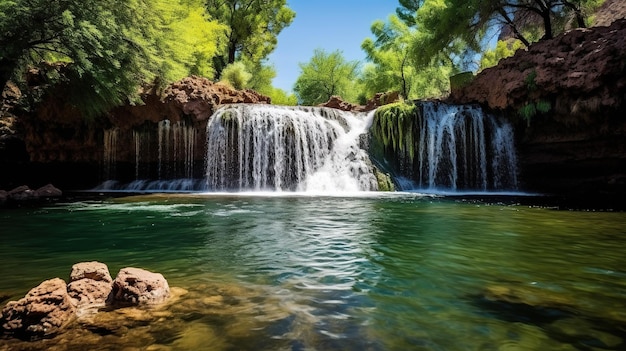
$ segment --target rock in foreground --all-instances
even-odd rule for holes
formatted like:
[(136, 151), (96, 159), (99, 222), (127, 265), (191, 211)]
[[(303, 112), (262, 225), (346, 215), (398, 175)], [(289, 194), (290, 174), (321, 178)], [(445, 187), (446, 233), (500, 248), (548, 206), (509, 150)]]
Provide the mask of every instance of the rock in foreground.
[(112, 284), (113, 280), (110, 275), (107, 265), (103, 263), (92, 261), (94, 262), (84, 262), (73, 265), (69, 283), (67, 289), (74, 302), (77, 307), (82, 308), (98, 307), (104, 305), (112, 290)]
[(59, 278), (55, 278), (43, 282), (38, 286), (30, 290), (25, 297), (17, 301), (11, 301), (2, 309), (2, 316), (0, 320), (4, 333), (13, 336), (24, 339), (37, 339), (55, 334), (73, 320), (75, 315), (76, 310), (67, 291), (65, 281)]
[(170, 291), (169, 286), (162, 274), (150, 272), (139, 268), (128, 267), (120, 270), (113, 284), (113, 290), (108, 302), (114, 305), (151, 305), (164, 302), (170, 295)]

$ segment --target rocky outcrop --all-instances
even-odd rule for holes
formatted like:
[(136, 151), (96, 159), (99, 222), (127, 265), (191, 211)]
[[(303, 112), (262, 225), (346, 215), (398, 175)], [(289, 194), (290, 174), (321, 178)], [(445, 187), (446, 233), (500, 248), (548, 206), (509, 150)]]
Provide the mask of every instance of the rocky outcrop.
[(376, 109), (381, 106), (400, 101), (400, 97), (398, 92), (388, 92), (384, 93), (378, 93), (364, 105), (358, 105), (350, 103), (345, 101), (339, 96), (331, 96), (328, 101), (317, 106), (338, 109), (343, 111), (362, 112), (368, 112)]
[(15, 204), (30, 203), (41, 201), (46, 201), (52, 199), (56, 199), (62, 196), (62, 191), (51, 184), (44, 185), (36, 190), (33, 190), (26, 185), (19, 186), (9, 191), (0, 190), (0, 205), (7, 203)]
[(551, 40), (546, 40), (533, 44), (526, 50), (518, 50), (514, 56), (501, 60), (497, 66), (485, 69), (476, 76), (472, 83), (451, 93), (450, 100), (457, 103), (480, 103), (492, 109), (501, 110), (512, 108), (519, 109), (542, 98), (551, 103), (554, 113), (563, 115), (568, 114), (573, 118), (604, 110), (615, 110), (624, 105), (626, 85), (626, 19), (616, 21), (611, 27), (599, 27), (571, 30)]
[(0, 319), (0, 335), (6, 335), (27, 340), (33, 340), (53, 336), (59, 332), (77, 318), (81, 320), (95, 314), (101, 308), (106, 306), (112, 308), (133, 306), (156, 305), (165, 302), (170, 296), (170, 289), (168, 283), (163, 275), (132, 267), (125, 268), (121, 270), (115, 280), (111, 278), (108, 268), (104, 263), (93, 261), (75, 264), (72, 268), (69, 285), (59, 278), (48, 280), (29, 291), (25, 297), (17, 301), (8, 302), (1, 312)]
[(469, 85), (452, 91), (449, 101), (456, 103), (478, 103), (494, 111), (507, 115), (516, 125), (522, 186), (523, 190), (559, 195), (572, 199), (578, 198), (593, 207), (624, 207), (626, 195), (626, 120), (623, 115), (626, 107), (626, 18), (614, 21), (610, 27), (597, 27), (573, 30), (549, 40), (539, 41), (526, 50), (520, 50), (512, 57), (501, 60), (498, 65), (480, 72)]
[(137, 268), (128, 267), (121, 269), (113, 283), (113, 289), (108, 302), (112, 304), (129, 305), (151, 305), (164, 302), (170, 296), (170, 291), (168, 283), (162, 275)]
[(215, 83), (205, 78), (195, 76), (191, 76), (174, 83), (167, 87), (164, 92), (163, 102), (166, 104), (171, 104), (181, 111), (184, 115), (191, 115), (195, 120), (202, 121), (207, 120), (220, 105), (239, 103), (256, 103), (267, 104), (271, 103), (270, 98), (262, 95), (252, 90), (235, 90), (221, 83)]
[[(172, 158), (170, 168), (180, 170), (180, 162), (195, 163), (193, 176), (201, 178), (204, 161), (205, 130), (208, 119), (220, 105), (235, 103), (270, 103), (270, 98), (249, 90), (237, 90), (201, 77), (191, 76), (169, 85), (162, 91), (153, 86), (144, 87), (141, 97), (143, 104), (129, 104), (114, 109), (99, 118), (86, 120), (79, 111), (64, 101), (62, 91), (52, 95), (41, 103), (35, 112), (15, 111), (9, 106), (5, 109), (13, 114), (0, 114), (0, 167), (11, 171), (0, 174), (0, 188), (14, 187), (16, 182), (35, 183), (52, 182), (66, 189), (81, 189), (92, 188), (104, 180), (114, 178), (124, 181), (136, 180), (136, 150), (139, 144), (141, 149), (141, 168), (149, 177), (158, 178), (156, 167), (166, 153)], [(161, 123), (166, 123), (172, 130), (169, 142), (171, 151), (159, 149)], [(5, 90), (6, 102), (20, 91), (11, 89)], [(178, 175), (189, 178), (190, 174)]]
[(55, 278), (43, 282), (38, 286), (29, 291), (24, 298), (17, 301), (8, 302), (2, 311), (2, 316), (0, 320), (4, 333), (10, 335), (20, 338), (29, 339), (35, 339), (48, 336), (53, 335), (59, 331), (73, 320), (75, 315), (76, 309), (67, 291), (65, 281), (59, 278)]
[(109, 272), (107, 265), (103, 263), (92, 261), (94, 262), (84, 262), (73, 265), (70, 277), (70, 282), (67, 287), (68, 292), (72, 299), (74, 304), (79, 308), (83, 309), (104, 306), (113, 288), (113, 280)]

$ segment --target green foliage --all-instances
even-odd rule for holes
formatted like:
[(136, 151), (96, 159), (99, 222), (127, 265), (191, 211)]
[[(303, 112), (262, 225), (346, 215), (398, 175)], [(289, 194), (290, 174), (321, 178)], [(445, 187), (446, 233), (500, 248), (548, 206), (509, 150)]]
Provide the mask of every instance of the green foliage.
[[(526, 121), (529, 127), (533, 117), (540, 113), (545, 113), (549, 112), (552, 108), (552, 104), (548, 101), (544, 99), (540, 99), (536, 101), (530, 101), (528, 102), (518, 110), (518, 114)], [(529, 94), (537, 89), (536, 78), (537, 74), (535, 70), (532, 70), (525, 79), (525, 83)]]
[(393, 183), (391, 175), (387, 173), (385, 173), (376, 167), (373, 167), (373, 172), (377, 180), (378, 187), (378, 191), (391, 192), (395, 191), (395, 184)]
[(291, 106), (295, 106), (299, 103), (296, 95), (291, 93), (287, 93), (287, 92), (281, 89), (277, 88), (273, 88), (269, 93), (263, 93), (271, 98), (272, 104), (277, 105)]
[(234, 88), (239, 90), (247, 88), (252, 75), (247, 69), (243, 62), (240, 61), (227, 65), (222, 72), (221, 81)]
[(228, 64), (234, 63), (238, 59), (244, 59), (251, 62), (260, 62), (274, 50), (277, 44), (277, 36), (285, 27), (289, 26), (295, 17), (295, 13), (286, 4), (286, 0), (206, 0), (206, 8), (210, 16), (228, 27), (228, 33), (225, 47), (216, 63), (218, 72)]
[[(525, 0), (498, 0), (494, 1), (474, 0), (425, 0), (419, 7), (416, 14), (416, 26), (423, 35), (416, 36), (412, 44), (412, 59), (419, 64), (424, 64), (438, 59), (441, 54), (448, 57), (461, 56), (465, 53), (479, 53), (487, 43), (487, 35), (497, 29), (506, 26), (510, 29), (514, 36), (527, 46), (531, 43), (524, 32), (528, 33), (540, 27), (541, 37), (551, 38), (556, 31), (560, 31), (565, 28), (564, 24), (568, 18), (575, 17), (578, 26), (585, 26), (585, 19), (588, 9), (595, 7), (600, 0), (561, 0), (547, 1)], [(485, 67), (497, 61), (499, 55), (507, 54), (502, 52), (486, 59)], [(531, 15), (535, 16), (542, 24), (538, 26), (536, 20), (524, 20)], [(518, 26), (519, 23), (531, 23), (522, 27)], [(515, 21), (515, 15), (519, 20)]]
[(163, 84), (193, 72), (211, 74), (213, 69), (205, 63), (217, 52), (219, 36), (224, 34), (224, 28), (215, 22), (206, 21), (200, 0), (181, 0), (177, 1), (155, 0), (136, 0), (132, 1), (112, 0), (69, 0), (61, 1), (39, 0), (0, 0), (0, 84), (4, 85), (10, 79), (21, 82), (28, 67), (39, 65), (45, 61), (57, 60), (68, 63), (55, 73), (48, 71), (51, 86), (61, 85), (69, 102), (80, 109), (86, 117), (95, 116), (115, 106), (131, 101), (138, 101), (138, 89), (141, 84), (156, 81)]
[(415, 99), (441, 96), (449, 92), (449, 76), (455, 70), (450, 60), (442, 60), (419, 64), (412, 60), (411, 45), (415, 38), (423, 34), (419, 31), (408, 26), (396, 16), (389, 16), (387, 23), (379, 20), (372, 23), (371, 30), (376, 39), (366, 38), (360, 47), (366, 52), (368, 60), (372, 62), (364, 67), (362, 79), (364, 90), (364, 95), (370, 97), (379, 92), (390, 91), (398, 91), (405, 99)]
[(501, 59), (509, 57), (513, 55), (518, 49), (523, 48), (523, 44), (520, 40), (516, 39), (509, 39), (507, 40), (499, 40), (497, 43), (495, 48), (485, 51), (482, 56), (480, 63), (480, 70), (487, 68), (492, 67), (498, 64)]
[(407, 26), (412, 27), (416, 25), (416, 13), (420, 6), (423, 4), (424, 0), (399, 0), (400, 7), (396, 8), (396, 13), (397, 17), (403, 21)]
[(376, 142), (380, 143), (386, 151), (392, 151), (396, 154), (401, 154), (407, 156), (413, 161), (414, 155), (414, 141), (415, 131), (419, 129), (415, 124), (419, 122), (417, 118), (417, 107), (411, 103), (400, 102), (382, 106), (376, 110), (371, 128), (372, 134)]
[(328, 101), (331, 96), (338, 95), (347, 101), (351, 102), (355, 102), (358, 97), (358, 92), (354, 87), (354, 82), (358, 76), (359, 72), (359, 63), (355, 61), (346, 61), (341, 52), (337, 51), (331, 53), (327, 53), (321, 49), (316, 49), (312, 58), (308, 63), (300, 63), (301, 73), (295, 84), (294, 90), (299, 99), (300, 103), (307, 105), (316, 105)]

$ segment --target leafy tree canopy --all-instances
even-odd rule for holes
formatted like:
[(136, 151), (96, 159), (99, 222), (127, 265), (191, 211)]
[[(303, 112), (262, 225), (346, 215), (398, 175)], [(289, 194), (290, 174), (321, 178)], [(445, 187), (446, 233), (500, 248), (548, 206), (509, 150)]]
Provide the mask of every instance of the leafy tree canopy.
[[(481, 53), (486, 33), (490, 33), (490, 29), (508, 27), (516, 38), (527, 46), (531, 43), (524, 33), (524, 17), (531, 15), (539, 19), (543, 32), (542, 38), (551, 38), (555, 33), (555, 24), (565, 21), (561, 19), (573, 17), (577, 26), (584, 26), (587, 11), (599, 4), (601, 0), (439, 0), (425, 0), (416, 13), (416, 27), (426, 35), (413, 42), (414, 59), (418, 62), (424, 63), (436, 57), (442, 53), (458, 52), (459, 48)], [(557, 28), (562, 31), (563, 26)]]
[(294, 90), (299, 99), (300, 103), (307, 105), (316, 105), (328, 101), (331, 96), (338, 95), (344, 99), (351, 102), (356, 102), (358, 92), (354, 89), (354, 84), (359, 74), (359, 62), (355, 61), (346, 61), (341, 51), (336, 51), (328, 53), (322, 49), (316, 49), (311, 60), (307, 63), (299, 63), (301, 73), (295, 84)]
[(205, 64), (207, 58), (212, 57), (218, 50), (218, 40), (213, 39), (225, 34), (225, 27), (208, 20), (198, 0), (136, 0), (132, 1), (112, 0), (0, 0), (0, 83), (3, 87), (10, 78), (20, 82), (28, 66), (35, 66), (45, 61), (64, 61), (68, 65), (61, 71), (50, 71), (48, 76), (52, 83), (63, 83), (70, 102), (81, 110), (87, 116), (97, 115), (114, 106), (136, 99), (139, 85), (145, 82), (159, 81), (164, 83), (181, 77), (190, 72), (211, 73), (212, 69)]
[(245, 59), (252, 62), (260, 62), (270, 54), (276, 47), (278, 34), (293, 21), (295, 14), (286, 4), (286, 0), (206, 0), (206, 9), (211, 16), (229, 28), (226, 40), (226, 47), (216, 61), (215, 66), (219, 72), (228, 64), (232, 64), (238, 59)]
[(364, 68), (363, 78), (365, 94), (369, 98), (378, 92), (391, 91), (398, 91), (405, 98), (410, 99), (440, 96), (449, 91), (449, 84), (448, 77), (454, 69), (452, 61), (443, 56), (437, 61), (418, 65), (412, 60), (411, 47), (412, 43), (424, 35), (419, 29), (409, 26), (407, 22), (396, 16), (391, 15), (386, 22), (379, 20), (374, 22), (370, 28), (376, 39), (368, 38), (362, 43), (362, 47), (371, 63)]

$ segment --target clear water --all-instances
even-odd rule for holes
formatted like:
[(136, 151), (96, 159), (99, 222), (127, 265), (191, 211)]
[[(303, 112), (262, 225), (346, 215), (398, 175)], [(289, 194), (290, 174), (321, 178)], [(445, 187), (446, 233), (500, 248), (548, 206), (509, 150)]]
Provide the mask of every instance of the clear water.
[[(626, 348), (626, 213), (560, 211), (512, 205), (472, 203), (408, 193), (358, 197), (207, 195), (162, 195), (60, 205), (37, 209), (4, 210), (0, 212), (0, 294), (16, 299), (44, 280), (57, 276), (67, 279), (72, 263), (95, 260), (107, 263), (113, 276), (122, 267), (133, 266), (163, 273), (171, 286), (186, 289), (187, 293), (159, 311), (119, 312), (102, 312), (104, 320), (76, 323), (64, 334), (47, 341), (27, 342), (0, 339), (0, 350), (476, 350), (622, 350)], [(501, 298), (494, 291), (508, 291)]]

